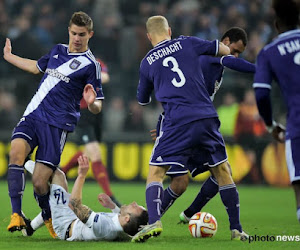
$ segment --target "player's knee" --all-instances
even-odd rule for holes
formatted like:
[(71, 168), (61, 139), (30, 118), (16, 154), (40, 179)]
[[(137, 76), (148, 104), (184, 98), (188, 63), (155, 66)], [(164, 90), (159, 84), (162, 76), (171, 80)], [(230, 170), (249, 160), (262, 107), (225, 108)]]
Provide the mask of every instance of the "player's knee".
[(213, 168), (212, 169), (213, 176), (217, 179), (221, 177), (231, 176), (231, 172), (230, 169), (229, 164), (226, 163), (228, 162), (225, 162)]
[(33, 175), (32, 181), (34, 188), (35, 192), (39, 194), (43, 194), (48, 192), (49, 189), (48, 180), (45, 180), (41, 178), (37, 177), (34, 177)]
[(172, 178), (171, 185), (170, 185), (172, 190), (178, 195), (181, 195), (186, 191), (189, 181), (188, 175), (186, 174), (187, 175), (179, 176)]
[(24, 153), (19, 151), (17, 148), (13, 148), (10, 150), (9, 157), (10, 164), (15, 164), (21, 166), (23, 165), (26, 157)]

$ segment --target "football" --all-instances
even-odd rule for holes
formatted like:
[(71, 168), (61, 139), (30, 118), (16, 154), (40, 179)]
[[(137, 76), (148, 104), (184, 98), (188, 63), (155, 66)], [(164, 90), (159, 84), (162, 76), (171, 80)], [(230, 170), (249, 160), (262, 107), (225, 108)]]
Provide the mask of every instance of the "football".
[(217, 230), (217, 221), (215, 217), (209, 213), (205, 212), (198, 212), (192, 216), (189, 222), (189, 230), (192, 236), (196, 238), (212, 237), (216, 234)]

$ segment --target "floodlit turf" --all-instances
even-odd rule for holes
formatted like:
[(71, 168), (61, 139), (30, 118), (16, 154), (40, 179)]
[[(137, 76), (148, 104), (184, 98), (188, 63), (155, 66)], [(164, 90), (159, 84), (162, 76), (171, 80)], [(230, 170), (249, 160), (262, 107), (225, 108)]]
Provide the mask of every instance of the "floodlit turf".
[[(218, 194), (203, 210), (209, 212), (215, 216), (218, 222), (218, 232), (214, 238), (200, 239), (192, 238), (189, 233), (187, 225), (177, 225), (178, 219), (178, 214), (191, 202), (198, 191), (199, 186), (196, 184), (191, 184), (185, 194), (180, 198), (176, 202), (170, 210), (166, 213), (162, 219), (164, 231), (160, 237), (148, 240), (146, 243), (92, 242), (69, 242), (51, 239), (45, 227), (41, 228), (31, 237), (23, 237), (20, 232), (10, 233), (6, 229), (9, 222), (10, 212), (10, 202), (7, 193), (7, 183), (0, 180), (0, 199), (1, 203), (0, 224), (0, 249), (18, 249), (22, 250), (31, 249), (126, 249), (149, 249), (153, 250), (160, 249), (205, 249), (283, 249), (299, 249), (300, 242), (278, 241), (266, 241), (266, 237), (277, 236), (293, 236), (300, 235), (300, 226), (296, 219), (294, 195), (291, 188), (274, 188), (263, 186), (241, 186), (238, 188), (240, 196), (241, 210), (241, 220), (245, 231), (256, 238), (265, 241), (245, 242), (231, 242), (227, 215)], [(112, 186), (117, 198), (124, 203), (128, 203), (134, 200), (140, 204), (145, 205), (145, 183), (113, 183)], [(100, 190), (96, 182), (88, 182), (85, 186), (83, 195), (84, 197), (83, 202), (96, 211), (108, 211), (102, 209), (97, 200), (97, 195)], [(31, 181), (30, 183), (28, 180), (23, 201), (23, 209), (27, 216), (31, 218), (39, 211), (37, 204), (33, 198)]]

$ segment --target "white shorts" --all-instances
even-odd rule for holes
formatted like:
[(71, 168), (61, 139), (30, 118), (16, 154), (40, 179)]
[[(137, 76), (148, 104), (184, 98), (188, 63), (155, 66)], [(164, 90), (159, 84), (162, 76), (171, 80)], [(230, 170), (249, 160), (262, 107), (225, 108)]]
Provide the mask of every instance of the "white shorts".
[(299, 152), (300, 142), (300, 138), (298, 137), (299, 138), (295, 138), (287, 140), (286, 139), (285, 146), (286, 161), (287, 163), (290, 180), (291, 184), (292, 183), (295, 181), (299, 181), (300, 179), (300, 156)]
[(62, 187), (58, 185), (54, 184), (51, 184), (50, 191), (50, 201), (49, 199), (51, 210), (53, 228), (57, 235), (59, 239), (64, 240), (65, 240), (65, 238), (66, 232), (69, 226), (72, 222), (73, 221), (77, 219), (77, 217), (72, 210), (68, 207), (70, 194)]

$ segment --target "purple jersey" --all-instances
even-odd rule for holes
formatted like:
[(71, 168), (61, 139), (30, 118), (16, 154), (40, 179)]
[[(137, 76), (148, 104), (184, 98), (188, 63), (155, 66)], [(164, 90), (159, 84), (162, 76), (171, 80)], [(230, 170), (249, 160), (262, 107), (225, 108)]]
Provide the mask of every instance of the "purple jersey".
[(255, 65), (243, 59), (234, 57), (233, 55), (224, 56), (220, 58), (221, 57), (215, 57), (204, 55), (199, 57), (201, 67), (208, 92), (212, 100), (213, 100), (216, 93), (221, 86), (223, 78), (224, 70), (225, 67), (229, 68), (236, 71), (247, 73), (255, 73)]
[(207, 41), (194, 37), (186, 37), (182, 36), (177, 39), (165, 40), (156, 45), (152, 50), (150, 50), (141, 63), (140, 70), (140, 79), (137, 96), (139, 103), (142, 105), (148, 104), (151, 100), (151, 95), (153, 88), (157, 100), (162, 103), (165, 113), (164, 130), (178, 127), (196, 120), (213, 117), (217, 117), (216, 111), (209, 96), (203, 77), (198, 57), (205, 54), (210, 55), (218, 55), (218, 40), (212, 41)]
[[(278, 82), (288, 111), (287, 116), (287, 128), (286, 139), (300, 137), (300, 121), (299, 117), (300, 111), (300, 86), (299, 82), (300, 70), (300, 30), (292, 30), (281, 34), (271, 43), (263, 48), (258, 55), (256, 65), (256, 72), (253, 86), (257, 92), (261, 89), (266, 89), (270, 90), (273, 77)], [(269, 118), (261, 113), (265, 121)], [(264, 107), (259, 107), (259, 109), (263, 111)], [(270, 110), (266, 114), (272, 111)]]
[(69, 52), (68, 45), (58, 44), (52, 48), (52, 49), (49, 53), (38, 60), (37, 65), (38, 69), (45, 74), (44, 75), (39, 85), (39, 88), (26, 109), (23, 116), (28, 116), (47, 123), (56, 127), (69, 131), (73, 131), (80, 116), (80, 101), (82, 97), (83, 90), (86, 84), (92, 84), (97, 94), (96, 99), (103, 99), (103, 97), (100, 75), (101, 70), (100, 65), (95, 58), (90, 50), (80, 53), (73, 53)]
[(221, 62), (221, 58), (204, 55), (205, 56), (200, 56), (199, 61), (200, 59), (200, 64), (203, 74), (205, 82), (208, 92), (211, 97), (212, 101), (214, 96), (216, 92), (220, 87), (222, 83), (224, 70), (224, 67)]

